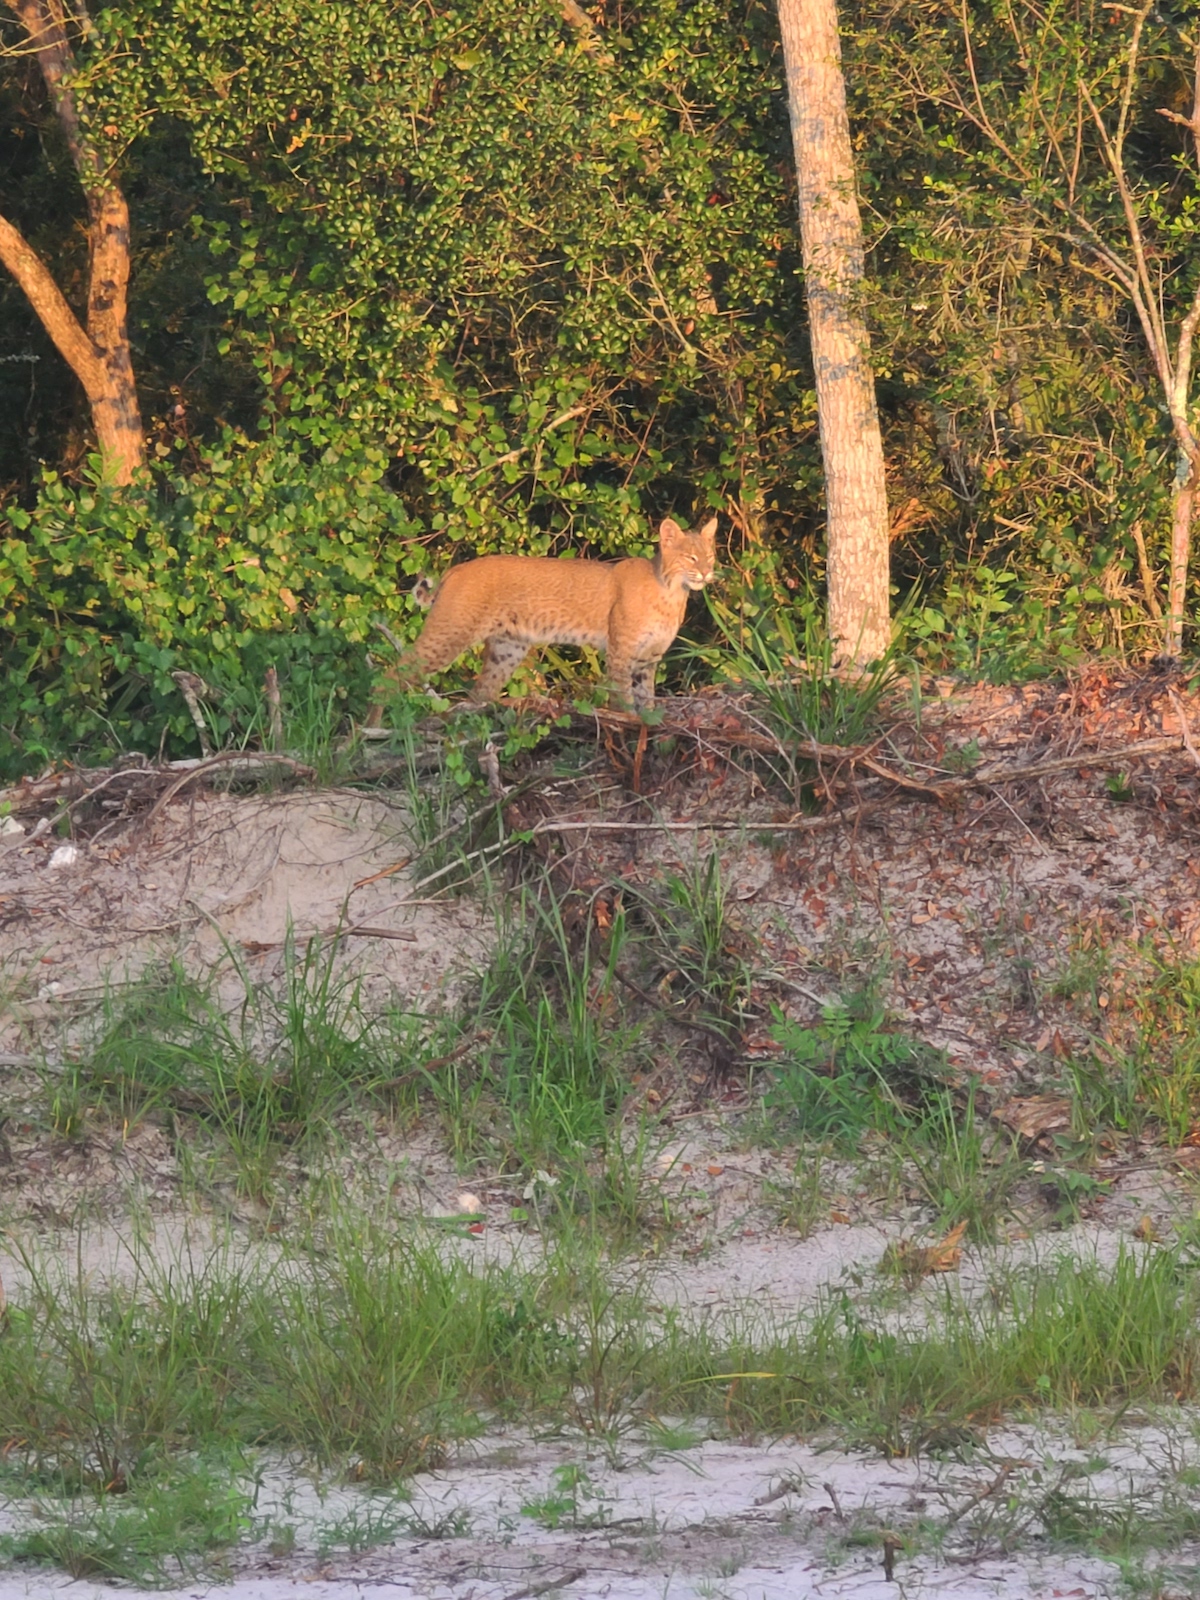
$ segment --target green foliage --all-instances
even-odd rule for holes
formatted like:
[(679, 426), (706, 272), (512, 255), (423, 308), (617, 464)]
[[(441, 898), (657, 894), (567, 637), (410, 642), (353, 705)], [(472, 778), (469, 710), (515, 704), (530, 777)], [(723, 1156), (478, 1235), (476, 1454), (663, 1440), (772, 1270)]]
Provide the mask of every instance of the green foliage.
[(563, 1528), (590, 1528), (604, 1526), (612, 1514), (604, 1503), (604, 1498), (585, 1469), (576, 1464), (567, 1463), (552, 1470), (550, 1487), (544, 1495), (536, 1496), (522, 1505), (522, 1514), (533, 1519), (550, 1532)]
[(345, 436), (310, 465), (299, 453), (227, 439), (199, 473), (163, 477), (159, 496), (73, 491), (50, 474), (32, 513), (13, 507), (6, 532), (0, 524), (0, 626), (5, 630), (5, 674), (0, 689), (0, 725), (9, 731), (0, 772), (20, 770), (41, 750), (64, 744), (155, 749), (168, 734), (187, 749), (196, 735), (171, 673), (179, 668), (199, 673), (217, 694), (211, 718), (216, 738), (236, 741), (261, 720), (261, 687), (266, 667), (277, 666), (285, 697), (332, 696), (336, 704), (365, 703), (369, 687), (364, 651), (375, 613), (400, 613), (394, 564), (416, 535), (400, 501), (381, 485), (385, 457)]
[[(1006, 1214), (1026, 1169), (1012, 1141), (989, 1132), (977, 1112), (974, 1082), (959, 1091), (951, 1087), (944, 1053), (886, 1025), (883, 1012), (864, 995), (851, 1004), (825, 1007), (820, 1024), (808, 1028), (777, 1015), (774, 1036), (783, 1049), (763, 1099), (777, 1129), (787, 1136), (828, 1146), (844, 1156), (864, 1154), (864, 1136), (879, 1156), (889, 1159), (935, 1212), (940, 1228), (966, 1223), (971, 1239), (992, 1239), (1000, 1219)], [(812, 1215), (819, 1194), (819, 1162), (806, 1150), (796, 1169), (805, 1176), (784, 1199), (802, 1219)]]
[[(599, 16), (595, 50), (552, 9), (453, 0), (433, 11), (343, 0), (269, 0), (249, 12), (228, 0), (127, 0), (97, 7), (73, 84), (83, 122), (122, 178), (134, 215), (133, 337), (154, 468), (149, 484), (119, 499), (89, 488), (82, 401), (18, 290), (0, 281), (0, 590), (2, 775), (27, 770), (63, 749), (191, 751), (195, 734), (169, 672), (184, 667), (211, 681), (213, 734), (231, 742), (258, 735), (263, 669), (276, 665), (288, 699), (342, 713), (365, 705), (372, 616), (405, 623), (398, 577), (485, 550), (643, 552), (659, 515), (733, 509), (726, 590), (712, 599), (723, 637), (779, 659), (821, 660), (822, 496), (775, 8), (650, 0)], [(905, 646), (927, 665), (1003, 678), (1043, 671), (1096, 647), (1140, 651), (1155, 641), (1153, 571), (1167, 545), (1174, 443), (1136, 317), (1088, 239), (1123, 253), (1125, 223), (1098, 129), (1114, 130), (1130, 19), (1092, 1), (1050, 14), (1020, 0), (900, 9), (863, 0), (846, 14), (845, 56), (872, 274), (867, 294), (895, 517), (893, 579), (914, 601), (901, 620)], [(1190, 106), (1181, 18), (1148, 16), (1123, 152), (1168, 321), (1176, 323), (1196, 283), (1196, 184), (1186, 132), (1159, 112)], [(0, 205), (73, 287), (84, 269), (82, 202), (65, 145), (25, 53), (0, 55)], [(815, 728), (825, 713), (798, 679), (782, 718)]]
[[(716, 3), (647, 7), (603, 55), (582, 50), (577, 36), (539, 11), (490, 3), (407, 13), (382, 3), (275, 0), (252, 19), (234, 6), (129, 4), (103, 13), (104, 36), (83, 90), (93, 117), (121, 127), (146, 114), (178, 118), (206, 169), (253, 198), (246, 224), (206, 223), (215, 261), (208, 296), (230, 312), (229, 343), (246, 351), (263, 379), (268, 414), (323, 444), (349, 426), (393, 449), (436, 530), (455, 523), (483, 549), (500, 540), (537, 549), (578, 523), (610, 550), (637, 536), (638, 487), (663, 475), (659, 439), (646, 437), (655, 407), (669, 409), (676, 445), (702, 450), (717, 486), (740, 455), (756, 459), (758, 439), (742, 442), (744, 406), (720, 401), (712, 386), (751, 376), (769, 390), (787, 377), (770, 319), (780, 285), (761, 263), (787, 241), (776, 157), (787, 131), (776, 103), (772, 14), (758, 5), (735, 19)], [(255, 85), (252, 96), (219, 90), (243, 78)], [(765, 349), (776, 357), (776, 374), (760, 373)], [(120, 74), (108, 69), (108, 51), (123, 51)]]
[[(1110, 167), (1125, 90), (1123, 75), (1134, 16), (1092, 2), (1050, 11), (1016, 0), (963, 9), (949, 3), (895, 10), (866, 1), (857, 8), (846, 74), (861, 126), (859, 167), (877, 232), (874, 348), (889, 420), (893, 502), (907, 511), (901, 561), (928, 592), (909, 625), (920, 655), (934, 663), (1001, 676), (1027, 673), (1084, 647), (1151, 647), (1156, 639), (1136, 560), (1139, 529), (1155, 557), (1166, 549), (1175, 448), (1157, 368), (1113, 263), (1132, 259), (1126, 216)], [(1194, 290), (1197, 176), (1189, 136), (1159, 110), (1191, 105), (1189, 24), (1180, 13), (1153, 12), (1145, 19), (1122, 156), (1168, 327), (1177, 326)]]
[[(178, 465), (139, 506), (66, 510), (63, 486), (48, 484), (27, 523), (16, 513), (10, 558), (23, 571), (10, 678), (17, 686), (0, 716), (25, 747), (11, 759), (30, 767), (45, 750), (86, 739), (156, 749), (165, 729), (176, 748), (193, 737), (166, 673), (179, 664), (214, 680), (230, 701), (220, 716), (232, 737), (247, 728), (265, 660), (360, 703), (371, 611), (399, 614), (394, 574), (497, 548), (538, 552), (581, 544), (603, 555), (647, 549), (649, 514), (691, 515), (731, 493), (752, 504), (779, 461), (816, 446), (803, 361), (788, 355), (786, 332), (799, 318), (799, 286), (777, 261), (795, 258), (784, 174), (787, 126), (777, 94), (773, 11), (758, 3), (736, 18), (710, 0), (686, 8), (653, 3), (595, 56), (553, 14), (492, 3), (427, 13), (313, 0), (276, 0), (255, 10), (186, 3), (165, 8), (149, 1), (99, 9), (73, 85), (88, 127), (115, 155), (130, 128), (146, 153), (183, 136), (208, 185), (187, 169), (188, 222), (157, 242), (167, 258), (210, 251), (206, 305), (225, 325), (205, 346), (204, 373), (258, 374), (257, 441), (199, 444), (171, 421), (155, 448)], [(61, 551), (63, 517), (95, 536)], [(49, 565), (60, 552), (78, 580), (62, 589)]]
[(773, 1032), (784, 1052), (773, 1071), (773, 1081), (764, 1098), (767, 1106), (801, 1137), (829, 1140), (849, 1151), (856, 1149), (863, 1133), (873, 1127), (892, 1128), (921, 1113), (946, 1071), (942, 1054), (910, 1036), (884, 1027), (884, 1012), (867, 1002), (823, 1007), (821, 1023), (809, 1029), (777, 1013)]
[(18, 1564), (60, 1567), (74, 1578), (98, 1578), (152, 1587), (209, 1570), (224, 1551), (241, 1541), (252, 1527), (253, 1496), (225, 1462), (160, 1462), (115, 1494), (93, 1494), (64, 1502), (41, 1496), (34, 1504), (35, 1525), (0, 1538), (0, 1554)]

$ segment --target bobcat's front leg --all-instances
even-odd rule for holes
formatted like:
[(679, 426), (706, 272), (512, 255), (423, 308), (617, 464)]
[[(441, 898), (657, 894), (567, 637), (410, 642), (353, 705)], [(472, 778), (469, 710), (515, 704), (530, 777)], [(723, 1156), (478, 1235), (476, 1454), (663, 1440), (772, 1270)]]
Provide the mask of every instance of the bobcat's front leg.
[(658, 662), (629, 660), (619, 657), (610, 657), (608, 664), (608, 676), (613, 694), (622, 709), (638, 711), (651, 708), (654, 703), (654, 676)]
[(634, 709), (640, 711), (653, 708), (655, 700), (655, 677), (658, 660), (634, 663), (631, 676), (632, 686), (632, 701)]
[(610, 700), (623, 710), (631, 710), (634, 704), (633, 672), (634, 662), (610, 650), (607, 655), (606, 672), (610, 693)]

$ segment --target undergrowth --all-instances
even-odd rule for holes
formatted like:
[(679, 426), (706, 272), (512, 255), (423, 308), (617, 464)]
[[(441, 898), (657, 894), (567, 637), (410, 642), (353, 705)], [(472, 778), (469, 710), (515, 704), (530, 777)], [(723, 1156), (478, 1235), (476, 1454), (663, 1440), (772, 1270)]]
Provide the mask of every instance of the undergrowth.
[[(243, 1540), (253, 1529), (253, 1494), (244, 1462), (237, 1460), (192, 1460), (183, 1457), (152, 1462), (119, 1492), (81, 1492), (65, 1483), (42, 1482), (23, 1529), (0, 1537), (0, 1559), (17, 1564), (60, 1567), (74, 1579), (95, 1578), (148, 1587), (173, 1583), (211, 1571), (225, 1550)], [(15, 1489), (25, 1488), (20, 1472), (9, 1474)]]
[[(944, 1229), (964, 1223), (972, 1240), (991, 1240), (1012, 1211), (1015, 1192), (1029, 1170), (1011, 1137), (988, 1129), (978, 1110), (974, 1080), (955, 1085), (944, 1053), (889, 1025), (885, 1010), (868, 992), (824, 1008), (816, 1026), (801, 1025), (777, 1013), (773, 1036), (782, 1050), (773, 1065), (762, 1103), (774, 1138), (790, 1137), (804, 1142), (798, 1174), (826, 1149), (843, 1159), (860, 1157), (869, 1145), (877, 1165), (886, 1161), (918, 1191)], [(813, 1216), (817, 1199), (810, 1174), (804, 1183), (794, 1183), (781, 1199), (785, 1212)]]
[(697, 1319), (667, 1307), (645, 1274), (613, 1274), (586, 1241), (558, 1248), (532, 1267), (496, 1264), (346, 1209), (310, 1240), (251, 1255), (226, 1248), (162, 1264), (142, 1250), (133, 1279), (100, 1289), (38, 1258), (26, 1260), (30, 1283), (0, 1339), (0, 1434), (11, 1442), (8, 1462), (79, 1495), (100, 1497), (163, 1481), (164, 1464), (263, 1447), (373, 1481), (397, 1481), (442, 1462), (453, 1444), (504, 1418), (573, 1424), (591, 1437), (617, 1437), (660, 1416), (721, 1417), (734, 1433), (765, 1434), (830, 1429), (891, 1455), (912, 1453), (950, 1423), (985, 1423), (1022, 1408), (1100, 1407), (1194, 1398), (1200, 1371), (1200, 1294), (1189, 1249), (1121, 1250), (1112, 1266), (1070, 1259), (994, 1271), (988, 1295), (969, 1300), (952, 1284), (929, 1290), (906, 1322), (833, 1289), (811, 1311), (782, 1318), (760, 1304), (733, 1303), (721, 1316)]
[[(219, 987), (170, 965), (106, 997), (93, 1039), (44, 1076), (46, 1117), (56, 1136), (83, 1141), (104, 1117), (125, 1128), (151, 1117), (167, 1128), (185, 1169), (267, 1200), (309, 1181), (307, 1202), (264, 1248), (227, 1242), (165, 1260), (134, 1238), (128, 1277), (106, 1284), (32, 1251), (0, 1332), (0, 1428), (13, 1492), (35, 1500), (32, 1521), (0, 1544), (5, 1559), (143, 1584), (207, 1570), (258, 1528), (250, 1486), (256, 1451), (371, 1484), (400, 1486), (497, 1422), (570, 1430), (608, 1449), (671, 1425), (749, 1437), (820, 1433), (891, 1456), (929, 1451), (1006, 1416), (1195, 1401), (1200, 1380), (1200, 1289), (1192, 1234), (1167, 1247), (1122, 1245), (1113, 1263), (1069, 1258), (995, 1267), (978, 1296), (943, 1278), (871, 1290), (850, 1278), (796, 1315), (741, 1301), (701, 1319), (674, 1305), (638, 1259), (680, 1220), (670, 1184), (673, 1094), (690, 1107), (748, 1069), (738, 1052), (759, 1011), (757, 946), (737, 917), (715, 852), (651, 873), (561, 887), (552, 863), (503, 895), (493, 952), (454, 1015), (438, 1020), (370, 1006), (330, 940), (285, 941), (273, 989), (228, 952)], [(805, 1233), (826, 1210), (826, 1171), (889, 1166), (939, 1227), (994, 1241), (1031, 1167), (940, 1053), (902, 1031), (870, 988), (824, 1008), (814, 1025), (774, 1014), (775, 1055), (749, 1091), (735, 1137), (800, 1148), (794, 1178), (773, 1196), (781, 1218)], [(1139, 971), (1080, 961), (1062, 986), (1096, 1013), (1095, 1077), (1069, 1062), (1078, 1115), (1182, 1136), (1192, 1124), (1196, 963), (1146, 947)], [(514, 1219), (540, 1231), (535, 1262), (477, 1257), (474, 1238), (396, 1209), (358, 1209), (334, 1169), (348, 1121), (369, 1136), (431, 1115), (462, 1171), (496, 1174), (523, 1197)], [(548, 1526), (589, 1526), (607, 1513), (586, 1477), (566, 1473), (526, 1510)], [(322, 1549), (359, 1549), (417, 1526), (398, 1503), (328, 1524)], [(1078, 1539), (1090, 1502), (1068, 1486), (1038, 1500), (1040, 1524), (1057, 1539)], [(1051, 1172), (1066, 1210), (1094, 1180), (1065, 1161)], [(424, 845), (436, 850), (453, 839), (455, 808), (425, 817)], [(1113, 1550), (1134, 1548), (1118, 1512), (1104, 1512)]]
[(215, 972), (203, 983), (172, 963), (106, 995), (99, 1027), (88, 1045), (76, 1049), (63, 1067), (43, 1068), (48, 1118), (53, 1133), (70, 1140), (86, 1140), (96, 1116), (108, 1116), (127, 1126), (150, 1116), (167, 1123), (195, 1160), (231, 1170), (241, 1193), (267, 1196), (282, 1154), (293, 1146), (313, 1152), (327, 1142), (338, 1115), (360, 1101), (378, 1101), (404, 1072), (432, 1051), (421, 1019), (394, 1009), (372, 1014), (364, 1006), (360, 982), (338, 965), (336, 940), (309, 939), (300, 947), (290, 933), (282, 948), (278, 984), (255, 981), (242, 960), (231, 951), (224, 979)]

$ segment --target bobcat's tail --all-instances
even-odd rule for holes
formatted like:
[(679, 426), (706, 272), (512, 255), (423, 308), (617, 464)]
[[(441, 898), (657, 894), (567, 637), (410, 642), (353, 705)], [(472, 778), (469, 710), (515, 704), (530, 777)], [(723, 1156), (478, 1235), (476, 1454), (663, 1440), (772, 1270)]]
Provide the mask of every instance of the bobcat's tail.
[(411, 594), (416, 605), (423, 610), (428, 610), (432, 604), (436, 594), (438, 586), (438, 581), (425, 574), (418, 577)]

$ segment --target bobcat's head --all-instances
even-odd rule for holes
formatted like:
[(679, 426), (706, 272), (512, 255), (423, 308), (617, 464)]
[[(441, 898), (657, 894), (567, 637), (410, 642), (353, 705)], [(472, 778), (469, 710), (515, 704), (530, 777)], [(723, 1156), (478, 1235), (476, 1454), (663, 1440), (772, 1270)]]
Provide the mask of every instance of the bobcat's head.
[(718, 519), (714, 516), (698, 531), (685, 531), (671, 518), (664, 519), (659, 527), (660, 569), (664, 583), (698, 591), (713, 579), (715, 568), (715, 535)]

